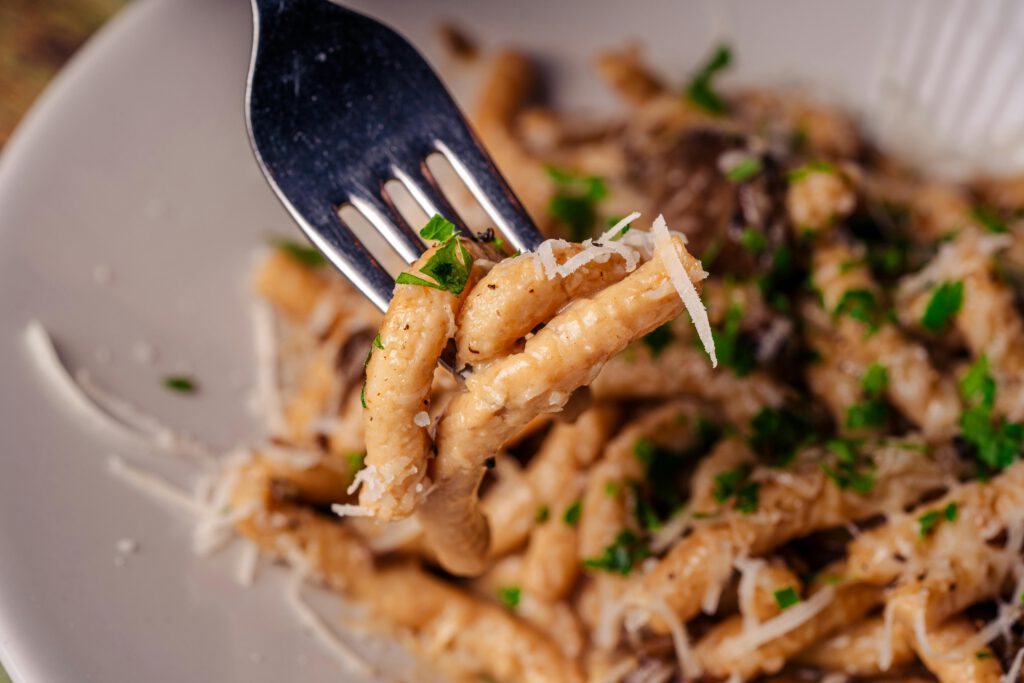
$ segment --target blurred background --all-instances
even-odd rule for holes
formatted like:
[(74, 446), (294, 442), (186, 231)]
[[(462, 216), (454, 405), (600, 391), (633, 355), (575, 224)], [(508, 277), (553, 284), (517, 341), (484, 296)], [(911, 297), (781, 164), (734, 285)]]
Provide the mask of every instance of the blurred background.
[[(128, 0), (0, 0), (0, 94), (0, 150), (5, 144), (14, 128), (24, 113), (57, 71), (97, 28), (125, 4)], [(5, 679), (0, 672), (0, 681)]]
[[(0, 153), (20, 119), (55, 74), (85, 41), (94, 32), (121, 7), (126, 4), (128, 0), (0, 0), (0, 94)], [(10, 683), (9, 679), (0, 662), (0, 683)]]

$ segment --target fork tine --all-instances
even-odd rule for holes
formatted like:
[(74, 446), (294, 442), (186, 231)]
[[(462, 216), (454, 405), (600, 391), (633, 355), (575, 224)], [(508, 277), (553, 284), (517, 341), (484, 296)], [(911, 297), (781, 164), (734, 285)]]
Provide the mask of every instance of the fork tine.
[(451, 221), (465, 235), (471, 234), (467, 227), (443, 193), (424, 162), (422, 162), (418, 173), (414, 175), (405, 171), (397, 166), (392, 169), (394, 175), (406, 188), (416, 202), (428, 216), (440, 215)]
[(456, 172), (498, 228), (509, 240), (515, 248), (521, 251), (529, 251), (537, 248), (544, 238), (512, 191), (508, 184), (490, 160), (475, 137), (466, 129), (452, 130), (452, 142), (436, 141), (436, 148), (445, 156)]
[(394, 206), (380, 197), (368, 193), (352, 194), (349, 200), (353, 207), (365, 216), (373, 226), (406, 263), (412, 264), (425, 250), (425, 246), (420, 240), (415, 230), (410, 227)]
[(286, 200), (285, 205), (309, 240), (316, 245), (339, 271), (383, 312), (387, 310), (394, 288), (394, 279), (372, 254), (366, 248), (347, 224), (332, 210), (320, 212), (318, 224), (314, 225), (307, 221), (306, 217)]

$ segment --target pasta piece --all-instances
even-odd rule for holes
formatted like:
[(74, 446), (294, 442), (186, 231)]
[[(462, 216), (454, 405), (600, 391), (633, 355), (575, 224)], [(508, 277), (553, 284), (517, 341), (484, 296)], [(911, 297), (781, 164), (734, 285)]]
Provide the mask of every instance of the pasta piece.
[(258, 271), (255, 284), (257, 293), (271, 302), (278, 310), (282, 311), (294, 319), (304, 321), (310, 317), (322, 296), (328, 290), (328, 283), (323, 275), (304, 265), (281, 249), (273, 249)]
[(817, 165), (812, 164), (793, 173), (786, 195), (786, 207), (792, 225), (798, 237), (817, 234), (826, 230), (849, 215), (855, 208), (857, 199), (855, 189), (846, 174), (831, 165)]
[(812, 280), (821, 293), (825, 308), (833, 315), (837, 332), (852, 353), (860, 356), (865, 367), (876, 363), (885, 368), (888, 375), (885, 391), (888, 399), (930, 438), (947, 438), (955, 432), (960, 412), (960, 403), (954, 383), (936, 371), (929, 359), (926, 349), (906, 338), (896, 326), (886, 321), (878, 288), (863, 260), (863, 254), (842, 244), (834, 244), (817, 248), (814, 254)]
[(998, 387), (997, 408), (1012, 421), (1024, 421), (1024, 321), (1016, 308), (1012, 290), (997, 279), (993, 257), (996, 252), (1008, 245), (1007, 235), (985, 235), (976, 228), (960, 231), (953, 240), (942, 247), (937, 255), (926, 268), (901, 282), (900, 297), (904, 302), (930, 298), (934, 289), (942, 282), (962, 282), (962, 304), (953, 319), (953, 324), (975, 356), (985, 355), (989, 361)]
[[(476, 368), (516, 350), (521, 341), (539, 325), (546, 322), (566, 304), (578, 298), (587, 297), (626, 276), (628, 267), (621, 255), (606, 255), (604, 261), (590, 261), (566, 276), (549, 277), (538, 265), (537, 256), (525, 256), (505, 260), (497, 264), (468, 295), (458, 317), (456, 337), (458, 368), (470, 365)], [(565, 242), (554, 246), (552, 256), (555, 264), (562, 265), (585, 250), (583, 245)]]
[(880, 660), (880, 653), (888, 646), (890, 654), (888, 668), (899, 667), (914, 661), (915, 653), (904, 630), (900, 629), (890, 633), (881, 617), (867, 618), (843, 628), (831, 636), (814, 644), (796, 655), (796, 659), (799, 663), (826, 670), (839, 671), (854, 676), (870, 676), (884, 673)]
[(662, 81), (648, 69), (643, 62), (638, 48), (634, 46), (623, 50), (604, 52), (597, 57), (596, 64), (598, 73), (623, 100), (633, 106), (640, 106), (650, 102), (657, 97), (666, 94), (667, 89)]
[[(427, 427), (417, 416), (426, 413), (437, 361), (448, 340), (454, 335), (455, 317), (463, 300), (472, 286), (469, 282), (458, 296), (446, 290), (412, 284), (396, 284), (393, 297), (368, 360), (364, 391), (366, 410), (365, 417), (366, 467), (357, 480), (361, 485), (359, 504), (380, 520), (395, 520), (410, 516), (428, 489), (427, 469), (432, 443)], [(418, 272), (440, 248), (434, 247), (425, 252), (410, 270)]]
[[(812, 643), (833, 633), (847, 623), (861, 618), (881, 601), (882, 594), (879, 588), (861, 583), (834, 587), (827, 586), (819, 589), (820, 594), (831, 593), (833, 598), (809, 617), (777, 636), (760, 643), (766, 637), (759, 634), (773, 622), (761, 625), (757, 630), (744, 630), (742, 617), (731, 617), (718, 624), (696, 645), (695, 652), (706, 673), (718, 677), (731, 677), (735, 680), (745, 681), (763, 674), (778, 673), (789, 659)], [(789, 610), (810, 606), (815, 597), (813, 592), (805, 602), (792, 606)], [(780, 620), (788, 614), (784, 611), (774, 619)]]
[[(756, 510), (752, 515), (731, 511), (722, 519), (697, 528), (670, 550), (654, 570), (643, 577), (643, 590), (654, 599), (663, 599), (677, 616), (685, 621), (697, 614), (706, 593), (721, 589), (731, 574), (733, 562), (739, 557), (762, 555), (794, 538), (883, 512), (896, 510), (945, 485), (946, 475), (942, 467), (915, 450), (882, 444), (871, 453), (875, 466), (874, 488), (865, 495), (841, 489), (822, 472), (817, 456), (808, 454), (782, 477), (759, 482)], [(662, 631), (664, 626), (655, 622), (655, 627)]]
[[(436, 487), (422, 507), (423, 526), (444, 567), (456, 573), (477, 574), (484, 568), (489, 546), (489, 530), (477, 502), (477, 490), (483, 474), (483, 463), (512, 434), (539, 413), (559, 411), (574, 390), (590, 382), (607, 360), (634, 339), (681, 313), (684, 307), (661, 258), (655, 258), (636, 270), (629, 277), (572, 306), (554, 318), (526, 344), (523, 352), (506, 358), (467, 378), (467, 391), (454, 399), (439, 426), (437, 438), (438, 454), (435, 466)], [(687, 253), (680, 239), (670, 241), (691, 280), (698, 282), (706, 276), (699, 262)]]
[(578, 523), (571, 511), (578, 505), (587, 477), (586, 470), (598, 456), (615, 422), (614, 414), (606, 407), (598, 407), (586, 412), (572, 425), (556, 424), (541, 450), (531, 463), (527, 474), (538, 497), (547, 506), (548, 514), (532, 531), (523, 560), (522, 586), (530, 594), (548, 602), (566, 597), (574, 586), (580, 571), (578, 556)]
[(647, 348), (632, 347), (629, 355), (622, 354), (610, 360), (591, 385), (591, 390), (596, 398), (618, 400), (691, 396), (717, 404), (724, 410), (729, 421), (744, 426), (765, 407), (779, 407), (784, 403), (787, 393), (785, 388), (765, 373), (756, 371), (740, 378), (733, 373), (713, 370), (704, 351), (681, 344), (674, 344), (664, 349), (655, 358)]

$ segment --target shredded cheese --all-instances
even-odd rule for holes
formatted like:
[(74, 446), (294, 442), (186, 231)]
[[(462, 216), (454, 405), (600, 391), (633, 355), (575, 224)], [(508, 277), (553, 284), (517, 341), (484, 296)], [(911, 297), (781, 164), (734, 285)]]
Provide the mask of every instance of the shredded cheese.
[(807, 599), (788, 608), (777, 616), (760, 623), (736, 636), (737, 643), (743, 651), (752, 651), (764, 644), (779, 638), (814, 618), (818, 614), (828, 607), (835, 598), (835, 589), (831, 586), (826, 586)]
[(154, 498), (169, 503), (178, 508), (196, 515), (201, 515), (204, 511), (201, 505), (194, 500), (192, 496), (158, 476), (152, 473), (126, 463), (119, 457), (115, 455), (110, 457), (108, 461), (108, 470), (111, 475), (131, 485), (138, 490), (149, 495)]
[(1022, 664), (1024, 664), (1024, 647), (1022, 647), (1017, 651), (1010, 668), (1006, 675), (1001, 679), (1003, 683), (1016, 683), (1019, 681), (1021, 674)]
[(236, 573), (236, 578), (239, 584), (246, 587), (253, 585), (255, 581), (260, 555), (259, 549), (254, 543), (248, 542), (243, 542)]
[(651, 226), (656, 248), (656, 254), (662, 261), (669, 276), (669, 280), (680, 296), (692, 320), (702, 344), (712, 361), (712, 367), (717, 367), (717, 359), (712, 332), (705, 307), (694, 285), (689, 278), (677, 253), (663, 216), (659, 214)]
[(366, 675), (376, 675), (375, 669), (351, 647), (343, 641), (339, 637), (304, 599), (301, 591), (305, 576), (301, 570), (297, 570), (289, 582), (285, 592), (288, 604), (297, 616), (301, 624), (311, 632), (346, 669)]

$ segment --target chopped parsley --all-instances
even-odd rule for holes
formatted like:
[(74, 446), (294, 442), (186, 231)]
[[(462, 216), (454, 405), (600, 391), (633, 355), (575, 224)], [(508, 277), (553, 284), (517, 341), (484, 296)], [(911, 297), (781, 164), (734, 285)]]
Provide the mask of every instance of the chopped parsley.
[(643, 466), (645, 478), (643, 484), (630, 488), (637, 500), (636, 509), (637, 517), (648, 528), (653, 528), (653, 519), (664, 520), (669, 518), (683, 506), (684, 500), (682, 494), (684, 490), (678, 479), (684, 470), (709, 451), (720, 435), (720, 429), (716, 424), (704, 419), (698, 419), (696, 439), (692, 445), (681, 450), (674, 450), (659, 446), (649, 439), (641, 438), (634, 445), (634, 455)]
[(722, 366), (730, 368), (734, 374), (741, 377), (750, 373), (757, 365), (756, 357), (752, 343), (742, 337), (740, 327), (743, 315), (742, 309), (738, 304), (734, 303), (729, 306), (720, 328), (712, 328), (712, 335), (718, 360)]
[(656, 358), (671, 344), (674, 339), (674, 334), (672, 330), (672, 324), (668, 322), (656, 328), (646, 335), (641, 340), (644, 345), (648, 347), (652, 358)]
[(627, 575), (642, 561), (651, 555), (651, 551), (639, 536), (630, 530), (623, 530), (618, 533), (613, 543), (606, 547), (601, 556), (584, 560), (584, 566), (588, 568), (623, 575)]
[(458, 232), (454, 225), (439, 216), (435, 215), (421, 232), (425, 238), (432, 239), (436, 236), (447, 235), (446, 239), (419, 271), (423, 274), (429, 276), (433, 281), (428, 280), (408, 272), (401, 273), (395, 281), (399, 284), (410, 284), (428, 287), (450, 292), (457, 296), (462, 293), (468, 281), (473, 263), (472, 257), (458, 239)]
[(995, 209), (982, 205), (972, 207), (971, 213), (974, 219), (987, 231), (993, 233), (1003, 233), (1007, 232), (1007, 226), (1003, 219)]
[(749, 441), (751, 446), (760, 457), (777, 466), (785, 465), (793, 459), (798, 448), (813, 438), (811, 426), (804, 416), (788, 408), (776, 409), (765, 407), (751, 421), (751, 435)]
[(784, 610), (800, 602), (801, 600), (800, 596), (794, 587), (790, 586), (773, 592), (776, 603), (780, 610)]
[(507, 607), (512, 610), (516, 609), (520, 603), (522, 592), (521, 588), (517, 586), (506, 586), (498, 588), (497, 595), (500, 601)]
[(292, 258), (302, 265), (308, 268), (317, 268), (327, 265), (328, 261), (320, 251), (311, 245), (305, 244), (286, 238), (276, 238), (271, 241), (272, 245)]
[(884, 399), (884, 394), (889, 382), (887, 369), (879, 363), (873, 363), (866, 371), (861, 380), (861, 384), (866, 398), (863, 402), (849, 406), (845, 418), (845, 426), (850, 429), (859, 429), (884, 425), (888, 421), (889, 415), (888, 406)]
[(618, 495), (621, 490), (621, 483), (616, 481), (610, 481), (605, 483), (604, 490), (606, 496), (610, 497), (614, 497)]
[(976, 659), (981, 660), (992, 658), (992, 653), (987, 651), (979, 651), (975, 653)]
[(867, 458), (861, 456), (859, 449), (863, 442), (856, 439), (833, 439), (826, 442), (826, 449), (835, 456), (835, 466), (823, 461), (821, 466), (823, 471), (837, 486), (841, 490), (851, 490), (857, 493), (866, 494), (872, 491), (875, 483), (875, 471), (874, 464)]
[(425, 239), (441, 242), (445, 242), (459, 233), (455, 225), (438, 214), (435, 214), (420, 231), (420, 235)]
[(961, 416), (960, 422), (963, 438), (972, 448), (980, 464), (988, 470), (1002, 469), (1012, 464), (1024, 448), (1024, 424), (1008, 422), (1005, 418), (994, 415), (996, 384), (989, 371), (988, 357), (982, 354), (959, 383), (960, 394), (966, 406)]
[(939, 523), (945, 520), (947, 522), (955, 522), (958, 516), (958, 504), (952, 501), (940, 510), (932, 510), (921, 515), (917, 519), (919, 526), (919, 536), (924, 539), (933, 532)]
[(731, 181), (737, 183), (744, 182), (758, 175), (763, 169), (763, 164), (760, 158), (756, 156), (751, 156), (745, 158), (727, 171), (725, 176)]
[(379, 349), (383, 350), (384, 349), (379, 332), (375, 337), (373, 341), (373, 346)]
[(800, 182), (815, 173), (837, 174), (837, 168), (832, 164), (825, 161), (812, 161), (792, 170), (787, 173), (787, 179), (791, 184)]
[(548, 209), (549, 214), (560, 222), (567, 230), (571, 239), (575, 241), (581, 241), (592, 236), (597, 218), (596, 204), (607, 196), (608, 192), (606, 182), (598, 176), (578, 174), (548, 165), (547, 170), (549, 177), (556, 182), (556, 192), (549, 202)]
[(743, 514), (751, 514), (757, 510), (759, 499), (759, 483), (750, 481), (750, 476), (753, 471), (753, 467), (749, 462), (719, 473), (715, 478), (715, 485), (712, 492), (713, 499), (718, 503), (725, 503), (731, 499), (735, 500), (732, 507)]
[(692, 79), (686, 90), (686, 98), (693, 105), (707, 113), (714, 115), (724, 114), (727, 110), (726, 102), (714, 90), (714, 80), (717, 74), (730, 66), (732, 61), (732, 53), (730, 47), (726, 45), (719, 45), (707, 61)]
[(163, 385), (168, 389), (179, 393), (192, 394), (196, 392), (198, 387), (194, 380), (189, 377), (181, 375), (173, 375), (163, 378)]
[(363, 469), (365, 462), (365, 453), (359, 452), (352, 452), (345, 455), (346, 470), (349, 484), (351, 484), (355, 477), (356, 473)]
[(582, 500), (577, 499), (564, 511), (563, 520), (566, 525), (573, 527), (577, 525), (580, 519), (582, 508)]
[(922, 317), (921, 323), (924, 328), (933, 332), (940, 332), (948, 326), (955, 315), (960, 311), (963, 300), (963, 281), (945, 281), (935, 289)]
[(845, 291), (834, 310), (834, 317), (846, 315), (865, 324), (871, 331), (875, 331), (887, 317), (875, 293), (870, 290), (861, 288), (855, 288)]
[(549, 519), (550, 515), (550, 510), (548, 505), (543, 505), (538, 508), (535, 518), (536, 523), (544, 523)]
[(739, 239), (740, 244), (747, 249), (755, 254), (760, 254), (764, 252), (768, 245), (767, 239), (764, 233), (760, 230), (750, 227), (746, 227), (741, 233)]

